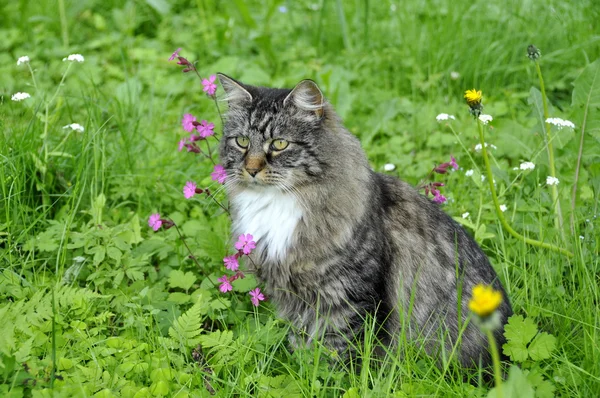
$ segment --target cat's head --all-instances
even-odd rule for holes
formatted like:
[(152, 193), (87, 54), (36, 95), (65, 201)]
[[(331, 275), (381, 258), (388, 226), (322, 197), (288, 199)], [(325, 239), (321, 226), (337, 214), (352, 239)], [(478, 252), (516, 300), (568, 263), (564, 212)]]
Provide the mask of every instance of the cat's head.
[(337, 124), (337, 118), (332, 108), (325, 100), (319, 87), (312, 80), (302, 80), (293, 90), (258, 87), (246, 85), (220, 73), (219, 79), (224, 89), (229, 108), (220, 147), (220, 159), (228, 175), (226, 185), (233, 187), (250, 187), (273, 186), (285, 191), (320, 180), (335, 160), (334, 138), (329, 130), (332, 124)]

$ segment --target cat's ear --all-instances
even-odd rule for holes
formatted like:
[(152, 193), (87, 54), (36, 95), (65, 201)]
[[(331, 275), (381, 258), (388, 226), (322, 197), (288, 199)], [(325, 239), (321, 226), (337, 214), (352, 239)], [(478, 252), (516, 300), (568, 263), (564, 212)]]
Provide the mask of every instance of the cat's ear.
[(323, 117), (324, 109), (324, 104), (325, 100), (321, 91), (315, 82), (307, 79), (300, 82), (296, 86), (284, 100), (284, 106), (291, 102), (297, 107), (302, 110), (314, 113), (319, 118)]
[(224, 99), (231, 104), (247, 101), (252, 101), (252, 96), (248, 90), (239, 82), (231, 78), (226, 75), (221, 73), (217, 73), (217, 76), (224, 90), (226, 95)]

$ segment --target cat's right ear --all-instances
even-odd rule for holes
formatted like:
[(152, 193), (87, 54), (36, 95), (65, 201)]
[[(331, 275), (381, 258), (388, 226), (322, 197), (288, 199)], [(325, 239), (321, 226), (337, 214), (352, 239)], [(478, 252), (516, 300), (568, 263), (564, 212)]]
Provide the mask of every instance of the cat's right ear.
[(230, 77), (226, 75), (221, 73), (217, 73), (217, 76), (225, 92), (225, 99), (230, 105), (248, 101), (252, 101), (252, 96), (249, 91), (245, 89), (241, 83)]

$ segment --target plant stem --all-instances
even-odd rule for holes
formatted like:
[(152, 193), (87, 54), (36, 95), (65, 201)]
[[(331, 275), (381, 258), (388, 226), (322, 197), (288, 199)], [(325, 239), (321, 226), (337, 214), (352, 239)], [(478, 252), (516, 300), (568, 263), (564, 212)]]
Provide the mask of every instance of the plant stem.
[[(550, 175), (556, 179), (556, 173), (553, 149), (552, 141), (550, 133), (551, 129), (550, 123), (546, 122), (549, 117), (548, 107), (544, 82), (539, 62), (536, 60), (535, 62), (537, 74), (539, 79), (542, 96), (543, 109), (544, 113), (545, 133), (546, 133), (545, 138), (547, 148), (550, 171)], [(555, 212), (556, 213), (555, 224), (556, 228), (559, 229), (563, 242), (565, 242), (565, 236), (563, 226), (563, 218), (559, 198), (557, 185), (552, 185), (551, 189)]]
[(496, 397), (502, 398), (502, 380), (500, 366), (500, 361), (499, 356), (498, 349), (495, 338), (490, 330), (486, 330), (486, 333), (488, 340), (490, 348), (490, 352), (492, 357), (494, 376), (496, 389)]
[(483, 155), (486, 170), (487, 178), (497, 215), (502, 225), (512, 236), (533, 246), (544, 248), (561, 253), (569, 257), (573, 257), (573, 253), (563, 248), (550, 244), (525, 237), (514, 230), (507, 222), (500, 207), (493, 181), (493, 176), (485, 144), (484, 137), (483, 126), (481, 121), (477, 118), (477, 124), (479, 132), (480, 141), (482, 148), (482, 157)]
[(64, 0), (58, 0), (60, 18), (61, 26), (61, 31), (62, 35), (63, 45), (66, 50), (69, 46), (69, 41), (68, 30), (66, 14)]

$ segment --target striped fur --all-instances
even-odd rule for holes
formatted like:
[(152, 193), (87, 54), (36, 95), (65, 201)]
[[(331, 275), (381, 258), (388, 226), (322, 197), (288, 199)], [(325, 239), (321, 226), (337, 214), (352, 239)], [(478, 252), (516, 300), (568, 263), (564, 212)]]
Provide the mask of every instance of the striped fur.
[[(226, 188), (231, 204), (234, 234), (245, 233), (258, 234), (257, 248), (252, 255), (255, 271), (281, 316), (290, 320), (294, 327), (296, 344), (310, 343), (311, 339), (323, 336), (327, 345), (340, 352), (346, 351), (350, 340), (361, 339), (366, 315), (374, 316), (381, 327), (377, 337), (386, 344), (396, 344), (403, 317), (410, 319), (409, 338), (424, 342), (427, 352), (434, 355), (442, 349), (450, 350), (458, 337), (459, 309), (462, 326), (466, 319), (469, 292), (459, 297), (459, 291), (470, 292), (477, 283), (491, 284), (505, 295), (500, 310), (503, 324), (512, 312), (508, 298), (487, 258), (472, 238), (435, 204), (404, 182), (372, 171), (358, 140), (345, 129), (330, 104), (324, 100), (315, 84), (300, 83), (294, 90), (262, 88), (245, 85), (223, 75), (218, 75), (229, 99), (229, 109), (220, 150), (221, 160), (228, 173)], [(459, 358), (464, 365), (490, 361), (485, 337), (471, 322), (462, 335)], [(244, 159), (249, 156), (263, 157), (265, 166), (253, 177), (244, 168)], [(286, 139), (290, 144), (283, 152), (272, 151), (269, 145), (273, 139)], [(240, 148), (234, 140), (239, 136), (249, 137), (248, 148)], [(502, 330), (497, 330), (497, 344), (503, 344)], [(256, 225), (257, 231), (247, 230)]]

